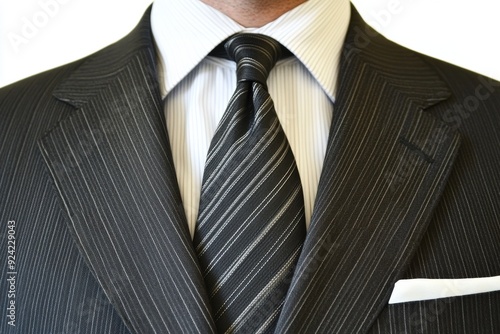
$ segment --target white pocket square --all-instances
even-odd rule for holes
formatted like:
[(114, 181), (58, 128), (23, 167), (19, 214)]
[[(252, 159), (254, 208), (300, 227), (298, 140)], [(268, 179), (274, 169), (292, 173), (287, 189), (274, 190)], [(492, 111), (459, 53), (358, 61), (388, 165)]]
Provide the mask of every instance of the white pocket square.
[(500, 290), (500, 276), (492, 277), (470, 278), (458, 279), (407, 279), (397, 281), (395, 285), (390, 299), (389, 304), (444, 298), (466, 295), (498, 291)]

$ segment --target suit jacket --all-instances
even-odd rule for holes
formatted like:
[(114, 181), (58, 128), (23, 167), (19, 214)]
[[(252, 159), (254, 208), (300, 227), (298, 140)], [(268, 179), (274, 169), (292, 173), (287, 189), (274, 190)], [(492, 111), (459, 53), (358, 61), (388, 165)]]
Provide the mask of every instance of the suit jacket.
[[(122, 40), (86, 58), (21, 81), (0, 90), (0, 211), (2, 252), (0, 282), (2, 312), (0, 333), (210, 333), (215, 331), (207, 296), (191, 243), (175, 175), (156, 74), (156, 64), (148, 11), (136, 29)], [(500, 83), (414, 52), (386, 40), (369, 28), (354, 10), (341, 62), (337, 97), (326, 156), (310, 228), (275, 332), (280, 333), (500, 333), (500, 292), (388, 305), (394, 283), (401, 278), (468, 278), (500, 275)], [(7, 241), (15, 241), (15, 258), (14, 265), (5, 255)], [(14, 300), (15, 326), (9, 325), (11, 311)]]

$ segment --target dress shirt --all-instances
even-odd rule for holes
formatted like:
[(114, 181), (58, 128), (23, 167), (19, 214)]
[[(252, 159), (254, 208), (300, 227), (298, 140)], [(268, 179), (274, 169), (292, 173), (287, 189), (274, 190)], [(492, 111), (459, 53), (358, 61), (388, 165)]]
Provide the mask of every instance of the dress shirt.
[(289, 141), (296, 160), (304, 192), (306, 223), (309, 226), (325, 154), (330, 126), (332, 119), (339, 60), (350, 17), (350, 2), (346, 0), (309, 0), (260, 28), (245, 28), (227, 16), (198, 0), (155, 0), (152, 11), (152, 30), (158, 52), (159, 78), (165, 105), (165, 115), (177, 178), (190, 231), (193, 236), (197, 216), (205, 161), (211, 140), (236, 86), (236, 64), (229, 60), (207, 56), (213, 48), (230, 36), (241, 31), (264, 34), (274, 38), (291, 51), (295, 56), (278, 62), (268, 78), (269, 91), (274, 101), (278, 117)]

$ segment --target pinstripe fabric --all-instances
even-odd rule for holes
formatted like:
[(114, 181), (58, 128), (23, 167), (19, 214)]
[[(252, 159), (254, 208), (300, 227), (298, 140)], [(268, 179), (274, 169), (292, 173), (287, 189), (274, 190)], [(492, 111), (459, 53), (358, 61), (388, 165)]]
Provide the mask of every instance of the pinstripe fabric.
[[(500, 294), (496, 292), (432, 301), (386, 305), (395, 281), (401, 278), (457, 278), (500, 275), (500, 230), (499, 151), (500, 143), (500, 83), (398, 47), (369, 30), (354, 10), (339, 73), (339, 89), (322, 176), (311, 224), (275, 333), (500, 333)], [(0, 247), (5, 253), (7, 220), (16, 220), (17, 243), (16, 328), (8, 326), (4, 308), (7, 303), (6, 254), (0, 255), (0, 333), (215, 333), (212, 314), (183, 213), (165, 126), (160, 94), (156, 84), (148, 14), (139, 27), (125, 39), (85, 59), (0, 89)]]
[[(50, 93), (58, 83), (82, 63), (78, 62), (58, 71), (41, 74), (34, 78), (22, 81), (0, 90), (0, 218), (1, 223), (0, 240), (2, 255), (0, 259), (0, 306), (2, 315), (0, 319), (0, 333), (48, 333), (55, 334), (92, 333), (125, 334), (129, 332), (89, 270), (70, 235), (65, 222), (66, 216), (47, 170), (36, 145), (38, 139), (47, 131), (72, 112), (73, 108), (54, 99)], [(7, 223), (10, 219), (15, 221), (16, 249), (16, 318), (15, 327), (8, 325), (6, 316), (7, 298), (7, 252)], [(38, 97), (34, 99), (18, 98), (24, 94)]]
[[(99, 286), (121, 319), (121, 326), (126, 325), (133, 333), (186, 333), (199, 332), (208, 333), (214, 331), (207, 300), (182, 208), (172, 164), (160, 96), (155, 78), (154, 58), (149, 23), (147, 19), (131, 36), (103, 53), (105, 72), (95, 67), (92, 61), (83, 63), (63, 84), (59, 84), (55, 94), (78, 109), (72, 110), (47, 135), (38, 134), (40, 150), (48, 168), (39, 169), (49, 180), (47, 173), (53, 178), (56, 192), (61, 200), (62, 208), (66, 213), (66, 239), (71, 234), (74, 244), (80, 252), (79, 260), (87, 263), (86, 274), (93, 273), (93, 286)], [(24, 317), (19, 321), (26, 324), (42, 322), (41, 313), (32, 318)], [(58, 272), (56, 277), (74, 289), (81, 286), (67, 280), (63, 272)], [(73, 303), (63, 291), (66, 301), (57, 305), (64, 308), (64, 303)], [(102, 325), (92, 330), (101, 334), (104, 329)], [(69, 271), (74, 265), (69, 262), (64, 268)], [(55, 281), (47, 285), (56, 287), (60, 284)], [(50, 319), (61, 323), (64, 317)]]
[(207, 287), (218, 332), (223, 333), (273, 333), (306, 233), (303, 196), (300, 178), (292, 151), (278, 119), (266, 84), (269, 73), (282, 54), (281, 45), (273, 39), (259, 34), (235, 34), (224, 43), (228, 56), (237, 63), (237, 87), (212, 141), (207, 158), (200, 203), (200, 211), (193, 241)]
[(499, 329), (500, 301), (500, 292), (480, 294), (408, 303), (404, 303), (400, 305), (390, 305), (385, 308), (369, 332), (382, 334), (389, 333), (401, 334), (404, 333), (438, 333), (497, 333)]
[[(213, 332), (213, 327), (205, 293), (181, 206), (165, 130), (159, 92), (151, 72), (144, 64), (151, 64), (154, 60), (152, 54), (137, 52), (115, 78), (115, 84), (106, 88), (41, 140), (40, 146), (65, 205), (70, 214), (68, 226), (91, 269), (118, 312), (131, 331), (139, 333), (160, 332)], [(90, 133), (86, 141), (82, 140), (81, 133)], [(85, 154), (76, 156), (82, 149)]]
[[(341, 71), (339, 79), (340, 85), (325, 163), (329, 168), (323, 171), (310, 229), (278, 327), (278, 332), (316, 332), (345, 333), (366, 332), (389, 298), (391, 287), (406, 266), (427, 226), (430, 216), (444, 185), (459, 144), (458, 136), (432, 116), (422, 110), (447, 97), (450, 93), (436, 75), (418, 58), (402, 49), (399, 53), (387, 49), (382, 40), (380, 45), (374, 44), (368, 49), (354, 49), (358, 32), (352, 29), (346, 38), (346, 51), (356, 50), (345, 54), (341, 68), (350, 71)], [(411, 177), (396, 181), (386, 177), (386, 172), (394, 169), (407, 159), (412, 161)], [(387, 69), (383, 74), (377, 70), (382, 60)], [(374, 100), (369, 95), (376, 88), (378, 98)], [(438, 137), (434, 139), (435, 129), (439, 129)]]
[[(421, 277), (440, 278), (488, 277), (500, 274), (500, 219), (500, 171), (497, 166), (500, 158), (500, 83), (434, 60), (428, 60), (433, 67), (437, 68), (454, 95), (433, 109), (434, 114), (450, 127), (459, 130), (463, 138), (460, 150), (439, 205), (434, 212), (432, 220), (413, 259), (402, 278), (417, 278)], [(490, 293), (391, 305), (383, 311), (372, 329), (373, 333), (495, 333), (500, 331), (500, 291)]]
[[(176, 182), (172, 166), (168, 165), (169, 154), (165, 131), (161, 124), (161, 104), (159, 100), (142, 98), (149, 96), (159, 96), (148, 83), (152, 80), (147, 71), (141, 64), (151, 60), (140, 55), (117, 77), (116, 89), (104, 89), (100, 95), (117, 103), (110, 108), (102, 104), (102, 97), (97, 97), (80, 109), (78, 113), (64, 121), (41, 142), (42, 153), (45, 157), (52, 156), (51, 161), (47, 161), (65, 205), (71, 212), (69, 227), (80, 247), (84, 249), (84, 257), (123, 319), (131, 319), (127, 324), (132, 331), (140, 333), (172, 331), (174, 327), (187, 332), (197, 331), (208, 332), (212, 327), (205, 298), (195, 280), (200, 274), (191, 248), (186, 247), (190, 240), (182, 210), (178, 193), (172, 191)], [(107, 125), (95, 122), (97, 112), (112, 121)], [(191, 291), (192, 300), (184, 300), (178, 291)], [(80, 138), (79, 133), (90, 133), (86, 142)], [(76, 156), (74, 152), (86, 150), (84, 155)], [(135, 130), (128, 127), (132, 124), (140, 124)], [(76, 161), (76, 166), (67, 167), (71, 161)], [(109, 184), (105, 187), (98, 186), (105, 183)], [(142, 92), (144, 88), (152, 91)]]
[[(453, 159), (458, 150), (459, 138), (456, 126), (438, 116), (446, 110), (446, 103), (435, 104), (448, 98), (450, 93), (445, 84), (428, 65), (406, 50), (393, 48), (390, 43), (369, 30), (355, 15), (346, 40), (344, 58), (341, 64), (340, 85), (325, 164), (330, 169), (323, 171), (311, 226), (289, 295), (278, 328), (278, 332), (295, 332), (344, 333), (367, 332), (386, 305), (391, 287), (398, 278), (402, 278), (410, 263), (415, 253), (430, 252), (429, 256), (420, 263), (445, 271), (444, 263), (435, 248), (426, 248), (425, 242), (420, 246), (421, 238), (437, 238), (444, 247), (455, 244), (456, 238), (468, 238), (470, 233), (484, 227), (482, 239), (474, 239), (480, 244), (484, 242), (492, 253), (473, 252), (463, 247), (454, 249), (459, 253), (467, 253), (475, 259), (467, 265), (473, 267), (475, 261), (487, 262), (492, 271), (481, 271), (482, 276), (497, 275), (500, 270), (495, 254), (499, 251), (500, 234), (498, 229), (499, 205), (495, 203), (497, 213), (480, 222), (482, 214), (477, 213), (478, 224), (460, 232), (454, 230), (455, 214), (448, 212), (445, 221), (448, 234), (435, 233), (436, 218), (433, 213), (438, 202), (451, 201), (463, 205), (478, 195), (473, 190), (446, 196), (440, 200)], [(481, 318), (489, 321), (483, 325), (487, 330), (500, 327), (500, 320), (490, 311), (499, 307), (498, 293), (491, 293), (484, 298), (464, 298), (464, 309), (485, 308), (485, 314), (479, 316), (477, 312), (457, 314), (459, 307), (449, 308), (455, 319), (443, 321), (442, 331), (448, 333), (459, 327), (481, 328)], [(495, 127), (499, 120), (496, 110), (500, 97), (498, 93), (490, 95), (488, 115), (482, 121), (488, 122), (491, 130), (484, 148), (499, 162), (498, 137)], [(384, 333), (400, 333), (399, 328), (409, 325), (411, 317), (386, 318), (390, 313), (383, 311), (377, 323)], [(475, 93), (476, 85), (467, 85), (473, 74), (450, 67), (449, 72), (468, 73), (456, 83), (451, 92), (459, 94), (461, 102)], [(493, 186), (482, 183), (484, 196), (493, 197), (499, 180), (489, 173)], [(477, 181), (484, 170), (468, 175)], [(411, 314), (425, 318), (426, 309)], [(430, 273), (419, 273), (416, 277), (437, 277)], [(375, 90), (379, 91), (376, 99), (366, 97)], [(403, 304), (388, 307), (392, 310), (404, 308)], [(493, 306), (480, 304), (484, 300), (492, 301)], [(467, 174), (470, 167), (463, 166), (461, 172)], [(428, 225), (434, 233), (426, 234)], [(458, 324), (458, 319), (468, 325)], [(479, 211), (483, 204), (477, 203)], [(485, 127), (484, 122), (477, 130)], [(482, 138), (477, 132), (475, 138)]]

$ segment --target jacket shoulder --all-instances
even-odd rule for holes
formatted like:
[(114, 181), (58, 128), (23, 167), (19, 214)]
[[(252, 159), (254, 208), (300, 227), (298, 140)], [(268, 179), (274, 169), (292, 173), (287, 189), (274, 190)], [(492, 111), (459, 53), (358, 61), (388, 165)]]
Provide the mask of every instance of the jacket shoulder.
[(467, 99), (468, 103), (472, 103), (472, 101), (477, 100), (483, 102), (487, 105), (491, 105), (496, 107), (500, 107), (498, 104), (500, 101), (500, 81), (491, 78), (484, 75), (479, 74), (475, 72), (449, 63), (429, 56), (421, 55), (422, 59), (432, 67), (433, 67), (443, 80), (448, 85), (454, 96), (463, 99)]
[(23, 100), (32, 100), (46, 95), (50, 96), (54, 88), (85, 61), (86, 58), (85, 58), (51, 69), (45, 71), (20, 80), (0, 88), (0, 112), (2, 116), (9, 109), (5, 104), (9, 102), (13, 99), (16, 103), (20, 103)]
[(74, 107), (56, 99), (53, 95), (54, 89), (76, 68), (81, 64), (82, 60), (75, 62), (52, 69), (21, 80), (4, 87), (0, 89), (0, 142), (5, 144), (0, 151), (0, 155), (6, 153), (11, 154), (23, 150), (23, 146), (17, 146), (24, 141), (29, 147), (33, 147), (27, 143), (35, 144), (37, 138), (38, 138), (48, 131)]

